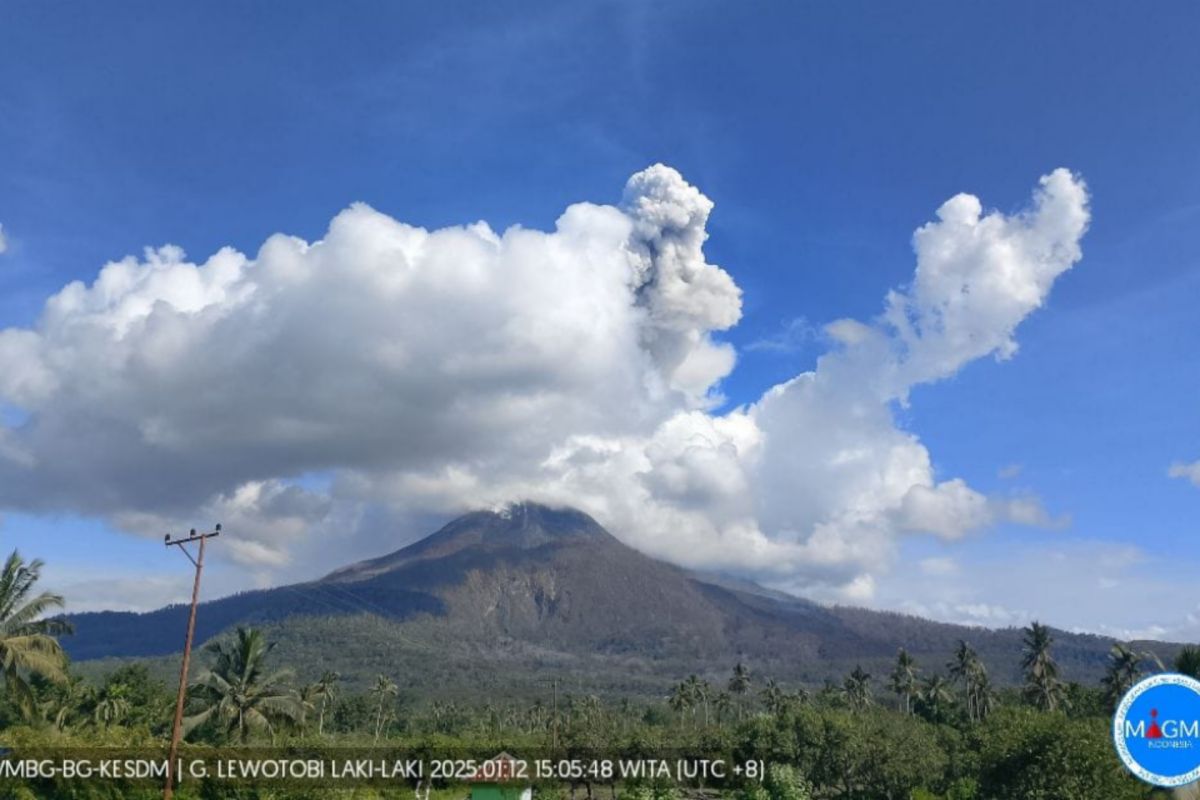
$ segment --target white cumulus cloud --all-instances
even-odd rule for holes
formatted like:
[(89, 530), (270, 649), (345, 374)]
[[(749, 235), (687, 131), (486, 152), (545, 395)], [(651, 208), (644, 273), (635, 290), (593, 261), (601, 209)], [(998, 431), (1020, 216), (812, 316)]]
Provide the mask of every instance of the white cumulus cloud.
[(1168, 470), (1168, 476), (1172, 478), (1180, 478), (1188, 480), (1200, 488), (1200, 461), (1195, 461), (1190, 463), (1180, 462), (1176, 462), (1171, 465)]
[(395, 530), (413, 520), (526, 498), (582, 506), (635, 546), (684, 564), (740, 570), (777, 584), (856, 600), (869, 596), (903, 534), (928, 533), (951, 541), (1002, 520), (1041, 525), (1056, 524), (1034, 499), (986, 497), (959, 478), (936, 475), (928, 449), (893, 414), (914, 386), (947, 378), (975, 358), (1013, 356), (1016, 326), (1045, 301), (1056, 277), (1076, 263), (1088, 218), (1086, 188), (1065, 169), (1043, 177), (1028, 210), (1014, 215), (986, 212), (972, 195), (956, 195), (914, 236), (916, 267), (911, 285), (886, 293), (877, 319), (834, 321), (825, 329), (835, 344), (811, 370), (766, 391), (757, 403), (720, 414), (720, 383), (736, 366), (736, 352), (718, 336), (741, 318), (741, 292), (729, 273), (707, 261), (703, 249), (712, 202), (669, 167), (656, 165), (631, 177), (617, 206), (578, 203), (565, 210), (552, 231), (493, 230), (485, 223), (428, 231), (359, 204), (339, 213), (318, 242), (275, 234), (252, 257), (227, 248), (198, 264), (171, 246), (105, 265), (92, 283), (74, 282), (49, 299), (35, 326), (0, 331), (0, 400), (26, 412), (22, 424), (0, 429), (0, 507), (70, 511), (103, 517), (122, 529), (154, 536), (197, 519), (220, 519), (231, 534), (225, 553), (251, 569), (313, 569), (358, 547), (365, 556), (398, 546)]

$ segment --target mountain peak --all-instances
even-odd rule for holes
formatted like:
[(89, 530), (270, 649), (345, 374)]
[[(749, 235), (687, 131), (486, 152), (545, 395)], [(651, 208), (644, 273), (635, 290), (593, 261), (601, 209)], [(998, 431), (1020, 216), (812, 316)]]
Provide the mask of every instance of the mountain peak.
[(562, 537), (607, 537), (611, 535), (589, 515), (577, 509), (569, 507), (554, 507), (530, 501), (522, 501), (509, 504), (496, 511), (479, 513), (495, 515), (499, 520), (498, 530), (509, 532), (536, 532), (551, 538)]
[(395, 552), (340, 569), (327, 576), (326, 580), (359, 580), (386, 572), (419, 560), (441, 558), (461, 551), (470, 550), (482, 554), (501, 551), (523, 551), (546, 547), (588, 543), (619, 545), (618, 540), (587, 514), (571, 507), (554, 507), (529, 501), (520, 501), (492, 510), (480, 510), (467, 513), (451, 521), (431, 535)]

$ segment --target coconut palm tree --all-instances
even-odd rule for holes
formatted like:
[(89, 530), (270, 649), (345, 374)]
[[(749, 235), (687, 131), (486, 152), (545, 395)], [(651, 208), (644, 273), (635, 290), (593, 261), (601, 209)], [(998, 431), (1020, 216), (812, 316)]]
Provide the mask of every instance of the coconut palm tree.
[(935, 674), (922, 685), (919, 700), (922, 711), (931, 721), (938, 722), (943, 720), (949, 706), (953, 704), (954, 699), (950, 683), (940, 675)]
[(901, 708), (907, 714), (911, 714), (913, 700), (918, 694), (918, 669), (912, 656), (902, 647), (898, 652), (895, 666), (889, 676), (889, 688), (900, 698)]
[(722, 690), (716, 693), (714, 697), (714, 705), (717, 715), (718, 722), (724, 722), (729, 716), (733, 708), (733, 700), (731, 694), (727, 691)]
[(705, 725), (707, 726), (709, 719), (708, 707), (711, 688), (707, 681), (702, 680), (692, 673), (683, 684), (690, 698), (692, 715), (696, 716), (697, 709), (703, 708)]
[(964, 640), (960, 640), (952, 660), (948, 665), (951, 683), (962, 683), (964, 690), (969, 720), (973, 722), (983, 718), (980, 712), (981, 698), (981, 688), (988, 685), (986, 668), (975, 652)]
[(856, 710), (861, 710), (873, 704), (873, 696), (870, 684), (870, 675), (864, 671), (860, 665), (856, 665), (855, 669), (848, 675), (843, 684), (842, 693), (850, 707)]
[(751, 684), (751, 675), (750, 671), (740, 660), (735, 666), (731, 677), (727, 685), (727, 689), (731, 695), (737, 698), (738, 714), (740, 718), (744, 710), (742, 701), (742, 697), (750, 690)]
[(975, 675), (975, 680), (973, 692), (976, 717), (977, 721), (984, 721), (995, 709), (998, 700), (997, 695), (985, 670)]
[(320, 684), (315, 682), (300, 687), (296, 692), (296, 698), (298, 709), (298, 715), (294, 727), (297, 733), (303, 734), (307, 732), (310, 722), (310, 716), (317, 708), (320, 701)]
[(671, 709), (675, 711), (679, 714), (680, 726), (683, 727), (686, 712), (691, 709), (693, 700), (692, 694), (686, 682), (686, 681), (678, 684), (673, 690), (668, 699), (668, 703)]
[(603, 718), (604, 710), (602, 702), (598, 696), (594, 694), (590, 694), (580, 699), (575, 708), (579, 720), (585, 728), (595, 728)]
[(1200, 680), (1200, 646), (1187, 645), (1180, 650), (1175, 659), (1173, 665), (1176, 672)]
[(129, 699), (129, 687), (123, 684), (118, 683), (110, 686), (105, 689), (97, 702), (93, 711), (93, 720), (97, 728), (105, 728), (122, 720), (128, 713), (131, 707)]
[(377, 715), (374, 740), (377, 744), (380, 737), (384, 720), (384, 709), (385, 701), (389, 698), (395, 698), (398, 694), (398, 685), (385, 675), (379, 674), (369, 693), (377, 699)]
[(316, 684), (320, 700), (318, 723), (318, 736), (323, 735), (323, 725), (327, 707), (336, 700), (338, 689), (337, 685), (341, 677), (339, 672), (327, 670)]
[(952, 659), (947, 665), (950, 682), (954, 684), (963, 684), (967, 688), (966, 695), (969, 719), (974, 720), (973, 705), (971, 694), (969, 690), (970, 676), (974, 670), (977, 659), (974, 652), (965, 641), (960, 639)]
[(62, 732), (83, 716), (83, 709), (93, 702), (96, 695), (96, 689), (88, 685), (80, 678), (70, 677), (66, 683), (56, 686), (49, 699), (43, 706), (42, 713), (45, 719), (51, 722), (55, 730)]
[(760, 692), (760, 696), (764, 705), (770, 714), (777, 716), (783, 713), (787, 706), (788, 702), (788, 697), (784, 691), (773, 677), (767, 680), (763, 688)]
[(1024, 691), (1027, 698), (1034, 706), (1046, 711), (1053, 711), (1065, 706), (1067, 702), (1064, 683), (1059, 679), (1058, 667), (1051, 653), (1053, 639), (1048, 628), (1035, 621), (1024, 630), (1022, 666), (1026, 682)]
[(528, 734), (541, 729), (548, 727), (548, 723), (549, 715), (544, 703), (540, 700), (536, 700), (525, 712), (523, 717), (525, 726), (524, 732)]
[(33, 716), (36, 709), (35, 697), (26, 679), (29, 674), (37, 674), (58, 683), (66, 682), (65, 655), (54, 636), (71, 632), (66, 621), (40, 618), (49, 610), (63, 607), (64, 601), (60, 595), (44, 592), (34, 595), (33, 590), (44, 562), (36, 560), (26, 563), (15, 549), (6, 561), (0, 575), (0, 663), (7, 691), (22, 713), (28, 718)]
[(1122, 698), (1141, 677), (1144, 671), (1142, 665), (1144, 661), (1148, 661), (1161, 671), (1163, 665), (1156, 655), (1150, 652), (1136, 652), (1129, 645), (1118, 643), (1111, 648), (1105, 675), (1102, 680), (1106, 702), (1110, 711), (1114, 711)]
[(278, 723), (297, 722), (303, 715), (297, 697), (286, 685), (291, 675), (289, 670), (267, 671), (265, 662), (275, 643), (267, 642), (260, 630), (239, 626), (233, 640), (213, 642), (206, 649), (215, 655), (214, 667), (200, 675), (191, 688), (204, 707), (203, 711), (185, 719), (185, 734), (214, 718), (228, 734), (244, 744), (255, 731), (265, 730), (273, 737)]

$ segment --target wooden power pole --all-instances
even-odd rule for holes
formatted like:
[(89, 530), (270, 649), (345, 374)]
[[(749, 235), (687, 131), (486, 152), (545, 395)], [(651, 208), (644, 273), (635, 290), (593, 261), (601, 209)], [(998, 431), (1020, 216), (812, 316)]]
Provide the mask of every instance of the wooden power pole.
[[(177, 778), (175, 770), (181, 736), (181, 728), (186, 695), (190, 656), (194, 634), (200, 583), (203, 566), (206, 540), (220, 535), (221, 525), (217, 524), (211, 533), (199, 533), (193, 528), (186, 538), (172, 540), (169, 533), (165, 538), (165, 546), (178, 546), (193, 564), (195, 569), (194, 583), (180, 674), (180, 678), (171, 735), (163, 796), (165, 800), (171, 800)], [(198, 541), (198, 554), (194, 559), (186, 545)]]

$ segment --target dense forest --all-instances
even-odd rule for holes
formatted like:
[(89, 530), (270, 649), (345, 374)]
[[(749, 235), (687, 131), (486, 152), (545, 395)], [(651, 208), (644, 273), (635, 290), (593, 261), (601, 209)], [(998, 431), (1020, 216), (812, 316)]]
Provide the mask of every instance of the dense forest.
[[(1143, 675), (1164, 668), (1155, 655), (1120, 644), (1113, 646), (1105, 676), (1097, 686), (1066, 682), (1060, 676), (1051, 630), (1035, 622), (1022, 633), (1022, 685), (997, 688), (983, 659), (963, 640), (949, 663), (919, 663), (902, 649), (881, 675), (857, 666), (841, 679), (820, 686), (784, 685), (746, 663), (735, 663), (724, 676), (683, 675), (668, 695), (657, 699), (604, 697), (559, 691), (556, 674), (543, 674), (547, 696), (534, 698), (493, 696), (436, 702), (401, 690), (397, 674), (380, 674), (366, 687), (347, 686), (337, 672), (327, 671), (314, 681), (299, 681), (293, 665), (278, 663), (268, 634), (243, 626), (209, 642), (190, 683), (183, 726), (186, 750), (230, 748), (405, 750), (427, 753), (546, 754), (556, 758), (719, 754), (766, 763), (765, 776), (706, 785), (704, 781), (621, 780), (588, 775), (534, 787), (541, 796), (648, 800), (724, 796), (739, 800), (1082, 800), (1168, 797), (1128, 776), (1115, 756), (1109, 733), (1110, 715), (1118, 699)], [(0, 722), (2, 744), (16, 752), (97, 747), (165, 752), (176, 698), (172, 687), (144, 663), (125, 663), (102, 674), (78, 675), (57, 643), (69, 625), (47, 613), (62, 605), (63, 598), (36, 590), (41, 562), (25, 562), (14, 552), (0, 575), (0, 656), (4, 669)], [(146, 798), (160, 796), (162, 790), (132, 781), (0, 780), (4, 798)], [(304, 789), (275, 786), (233, 786), (201, 781), (182, 786), (176, 798), (413, 797), (412, 786)], [(1171, 668), (1200, 677), (1200, 649), (1187, 647), (1177, 654)], [(433, 785), (437, 798), (465, 797), (463, 785)]]

